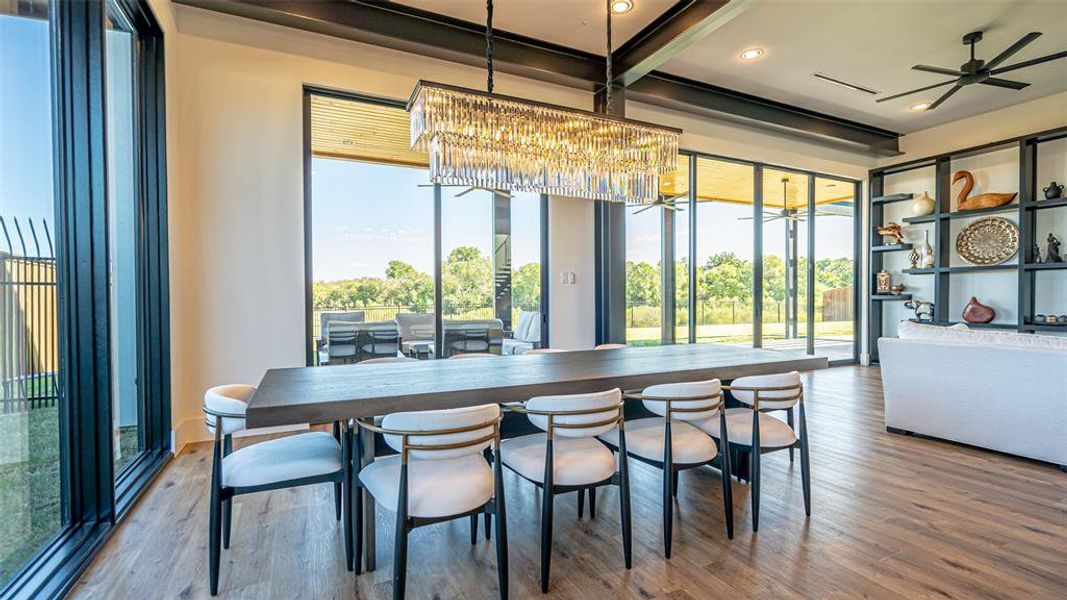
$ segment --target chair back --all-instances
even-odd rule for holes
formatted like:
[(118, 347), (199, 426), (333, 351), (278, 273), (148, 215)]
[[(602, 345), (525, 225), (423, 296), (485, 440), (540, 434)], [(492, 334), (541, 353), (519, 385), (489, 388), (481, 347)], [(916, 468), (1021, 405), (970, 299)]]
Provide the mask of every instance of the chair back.
[(203, 409), (205, 414), (205, 422), (210, 431), (215, 435), (217, 422), (221, 419), (221, 435), (227, 435), (246, 429), (245, 415), (248, 403), (256, 392), (256, 387), (250, 385), (236, 384), (214, 386), (205, 392)]
[(794, 371), (787, 373), (741, 377), (732, 381), (728, 387), (735, 399), (744, 404), (751, 406), (755, 405), (758, 393), (758, 410), (778, 410), (790, 408), (802, 400), (803, 392), (801, 380), (799, 372)]
[(359, 365), (380, 364), (400, 363), (413, 362), (420, 362), (415, 358), (395, 356), (397, 357), (387, 357), (373, 358), (361, 361)]
[(472, 454), (481, 454), (493, 441), (500, 415), (500, 407), (494, 404), (451, 409), (394, 413), (385, 416), (382, 422), (382, 429), (408, 432), (408, 435), (384, 434), (384, 439), (390, 447), (399, 452), (404, 452), (405, 438), (409, 458), (441, 460)]
[(478, 352), (470, 352), (472, 353), (456, 354), (449, 357), (449, 359), (467, 359), (490, 358), (497, 358), (500, 356), (492, 353)]
[(327, 337), (328, 332), (331, 323), (340, 322), (363, 322), (365, 319), (365, 311), (325, 311), (320, 314), (320, 335), (324, 341)]
[(600, 344), (594, 347), (594, 350), (607, 350), (624, 349), (628, 348), (628, 344), (616, 343), (606, 343), (604, 344)]
[(653, 385), (642, 390), (643, 402), (646, 409), (660, 416), (667, 416), (669, 410), (671, 418), (683, 421), (694, 421), (713, 417), (722, 403), (721, 384), (718, 379), (704, 381)]
[(357, 354), (357, 338), (360, 324), (354, 321), (334, 320), (327, 323), (324, 335), (326, 343), (327, 361), (331, 364), (353, 361)]
[(605, 391), (592, 393), (533, 397), (524, 404), (531, 423), (553, 436), (573, 438), (594, 437), (606, 433), (612, 429), (622, 420), (621, 391), (617, 388)]
[(564, 349), (550, 348), (541, 348), (537, 349), (528, 350), (522, 354), (527, 355), (548, 354), (555, 353), (564, 353), (569, 351)]
[(399, 334), (402, 341), (432, 341), (434, 338), (434, 313), (398, 313), (395, 317), (395, 321), (399, 330)]
[(357, 342), (358, 348), (357, 363), (369, 358), (384, 357), (397, 357), (400, 351), (400, 337), (395, 321), (384, 321), (380, 322), (369, 322), (356, 325), (358, 336)]

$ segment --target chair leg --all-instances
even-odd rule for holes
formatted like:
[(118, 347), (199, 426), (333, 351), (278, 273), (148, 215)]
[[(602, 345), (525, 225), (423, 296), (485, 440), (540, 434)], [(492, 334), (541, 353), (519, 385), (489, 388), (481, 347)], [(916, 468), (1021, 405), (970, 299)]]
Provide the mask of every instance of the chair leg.
[(393, 593), (393, 600), (402, 600), (405, 595), (408, 538), (407, 515), (407, 495), (408, 481), (407, 464), (401, 466), (401, 475), (400, 490), (397, 505), (394, 546)]
[(546, 484), (542, 489), (541, 549), (541, 589), (542, 593), (547, 593), (548, 588), (551, 558), (552, 532), (553, 504), (553, 495), (551, 491), (551, 486)]
[(502, 467), (497, 459), (494, 464), (494, 505), (496, 516), (496, 550), (498, 577), (498, 584), (501, 600), (506, 600), (508, 596), (509, 567), (506, 511), (502, 473)]
[[(342, 486), (341, 482), (334, 482), (334, 489), (335, 518), (338, 522), (342, 520), (342, 506), (343, 502), (342, 497)], [(333, 437), (341, 444), (340, 429), (340, 423), (337, 421), (333, 421)]]
[(353, 548), (353, 525), (352, 518), (353, 488), (352, 484), (351, 451), (352, 446), (350, 433), (346, 429), (343, 433), (342, 443), (343, 469), (342, 489), (344, 546), (346, 567), (349, 571), (353, 570), (354, 553)]
[[(484, 536), (487, 542), (491, 539), (491, 515), (489, 511), (484, 511), (484, 527), (485, 529)], [(487, 448), (484, 452), (485, 459), (491, 464), (493, 464), (493, 456), (491, 451)]]
[[(795, 431), (794, 420), (794, 412), (792, 406), (787, 411), (787, 422), (791, 429)], [(788, 451), (790, 463), (794, 463), (794, 447), (790, 446)]]
[(585, 489), (580, 489), (577, 493), (577, 509), (578, 519), (582, 519), (584, 514), (585, 494)]
[(470, 514), (470, 542), (471, 546), (476, 545), (477, 541), (478, 527), (478, 514)]
[(222, 502), (220, 501), (221, 459), (219, 455), (220, 450), (218, 441), (216, 441), (212, 467), (212, 477), (209, 510), (209, 581), (210, 595), (214, 596), (218, 593), (221, 535), (221, 521)]
[[(232, 516), (232, 498), (223, 501), (223, 506), (221, 516), (222, 544), (222, 549), (228, 549), (230, 546), (231, 520)], [(232, 435), (226, 435), (223, 439), (223, 455), (228, 456), (232, 451)]]
[(811, 513), (810, 458), (808, 440), (808, 432), (804, 412), (803, 404), (800, 405), (800, 426), (801, 435), (799, 439), (802, 481), (803, 494), (806, 516), (810, 517)]
[(589, 516), (590, 520), (595, 519), (596, 505), (596, 488), (589, 488)]
[(351, 507), (352, 513), (350, 517), (353, 524), (353, 568), (357, 576), (363, 572), (363, 525), (364, 499), (363, 488), (359, 484), (358, 477), (362, 459), (361, 438), (356, 432), (351, 435), (353, 461), (350, 479), (352, 498)]
[(672, 542), (673, 508), (673, 495), (672, 486), (673, 478), (672, 467), (664, 464), (662, 488), (662, 510), (664, 545), (664, 555), (666, 559), (670, 559), (671, 555)]
[(730, 447), (728, 434), (724, 412), (720, 412), (720, 425), (721, 437), (719, 450), (721, 457), (723, 496), (724, 508), (728, 539), (733, 539), (734, 531), (734, 522), (732, 492), (732, 478), (731, 474), (732, 466), (732, 451)]

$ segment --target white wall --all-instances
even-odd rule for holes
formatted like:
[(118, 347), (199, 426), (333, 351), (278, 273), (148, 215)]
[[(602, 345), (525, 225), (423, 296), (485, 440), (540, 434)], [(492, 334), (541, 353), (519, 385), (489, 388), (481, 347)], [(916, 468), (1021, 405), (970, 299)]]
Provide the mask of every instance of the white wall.
[[(258, 382), (267, 368), (304, 365), (304, 325), (302, 85), (311, 84), (391, 98), (406, 98), (420, 77), (478, 88), (485, 84), (483, 70), (186, 7), (173, 7), (164, 0), (154, 0), (157, 12), (174, 10), (180, 35), (168, 35), (168, 132), (169, 140), (172, 364), (174, 448), (205, 435), (199, 406), (204, 388), (227, 382)], [(593, 345), (593, 226), (591, 202), (557, 197), (550, 202), (551, 345), (576, 348)], [(792, 139), (781, 138), (736, 126), (701, 120), (680, 113), (633, 104), (629, 116), (684, 128), (683, 148), (863, 178), (873, 159)], [(592, 103), (590, 93), (501, 74), (496, 77), (497, 91), (588, 110)], [(576, 272), (576, 285), (560, 285), (560, 271)]]

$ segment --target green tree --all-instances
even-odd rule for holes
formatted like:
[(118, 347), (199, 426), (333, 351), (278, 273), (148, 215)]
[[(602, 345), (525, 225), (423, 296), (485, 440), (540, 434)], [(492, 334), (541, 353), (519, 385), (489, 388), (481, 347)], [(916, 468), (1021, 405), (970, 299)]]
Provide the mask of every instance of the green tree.
[(765, 299), (768, 298), (776, 302), (783, 302), (785, 299), (786, 284), (785, 277), (785, 263), (783, 257), (771, 254), (765, 254), (763, 257), (763, 294)]
[(526, 311), (540, 311), (541, 280), (541, 265), (537, 263), (529, 263), (521, 266), (512, 273), (512, 301), (513, 307)]
[(637, 305), (652, 306), (659, 305), (661, 296), (660, 273), (658, 266), (653, 266), (646, 262), (626, 261), (626, 293), (627, 305)]
[(702, 270), (698, 271), (698, 296), (701, 302), (707, 302), (711, 300), (750, 300), (752, 295), (752, 265), (749, 261), (742, 259), (732, 252), (720, 252), (708, 258)]
[(444, 311), (448, 313), (460, 313), (479, 308), (491, 307), (493, 303), (493, 274), (491, 262), (488, 256), (482, 255), (475, 246), (461, 246), (452, 250), (442, 265), (442, 284), (444, 296)]
[(854, 269), (853, 259), (843, 257), (841, 258), (827, 258), (816, 261), (815, 269), (817, 289), (821, 291), (852, 286)]
[(405, 308), (416, 311), (428, 310), (433, 305), (434, 295), (434, 286), (432, 277), (415, 269), (412, 265), (398, 260), (389, 261), (386, 271), (386, 279), (381, 297), (386, 304)]

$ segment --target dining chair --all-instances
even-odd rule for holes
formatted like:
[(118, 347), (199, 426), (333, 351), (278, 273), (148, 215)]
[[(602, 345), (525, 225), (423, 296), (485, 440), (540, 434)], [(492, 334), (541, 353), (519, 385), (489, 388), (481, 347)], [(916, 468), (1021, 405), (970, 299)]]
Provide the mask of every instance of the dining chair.
[[(625, 568), (630, 570), (632, 553), (629, 478), (625, 430), (620, 389), (593, 393), (534, 397), (522, 404), (506, 404), (503, 409), (525, 414), (533, 425), (545, 432), (505, 440), (500, 446), (504, 465), (542, 490), (541, 541), (541, 591), (547, 594), (550, 573), (554, 496), (572, 491), (595, 490), (598, 486), (619, 485), (621, 527)], [(619, 431), (618, 444), (619, 450), (618, 461), (610, 449), (596, 438), (617, 427)]]
[(449, 357), (449, 359), (466, 359), (489, 358), (499, 358), (500, 355), (495, 354), (491, 353), (479, 352), (470, 352), (472, 353), (456, 354)]
[[(716, 456), (720, 455), (725, 518), (728, 539), (733, 539), (733, 516), (729, 453), (726, 449), (729, 440), (720, 381), (715, 379), (697, 382), (663, 384), (651, 386), (638, 393), (626, 393), (623, 398), (641, 401), (646, 409), (657, 416), (626, 421), (628, 455), (640, 461), (662, 470), (662, 505), (664, 554), (667, 559), (671, 558), (674, 499), (677, 495), (679, 471), (710, 465)], [(690, 423), (706, 419), (719, 419), (722, 435), (721, 450), (712, 439)], [(620, 430), (616, 428), (598, 437), (616, 449), (619, 445)]]
[[(748, 479), (751, 484), (751, 499), (753, 532), (758, 531), (760, 494), (761, 456), (771, 451), (799, 449), (803, 496), (806, 517), (810, 517), (810, 461), (808, 447), (808, 430), (806, 424), (802, 381), (797, 371), (787, 373), (741, 377), (722, 387), (744, 406), (725, 410), (725, 425), (729, 432), (728, 444), (748, 455), (749, 465)], [(718, 419), (706, 419), (692, 424), (719, 440), (723, 426)], [(786, 422), (767, 413), (786, 410), (787, 418)], [(798, 409), (799, 427), (794, 429), (793, 407)]]
[(553, 353), (563, 353), (568, 352), (568, 350), (555, 348), (540, 348), (536, 349), (528, 350), (522, 354), (527, 355), (550, 354)]
[(232, 450), (232, 435), (246, 428), (245, 416), (247, 405), (256, 392), (256, 387), (247, 385), (224, 385), (211, 388), (205, 393), (204, 403), (205, 423), (214, 436), (209, 509), (209, 584), (212, 597), (218, 593), (221, 548), (229, 548), (232, 519), (232, 498), (239, 495), (329, 482), (342, 485), (344, 501), (349, 510), (344, 510), (345, 550), (346, 565), (351, 568), (353, 555), (351, 514), (352, 484), (349, 458), (351, 449), (347, 423), (340, 425), (344, 430), (340, 442), (328, 432), (314, 431), (255, 443)]
[[(496, 550), (499, 592), (502, 599), (508, 597), (508, 559), (505, 502), (502, 476), (499, 427), (501, 412), (499, 406), (491, 404), (453, 409), (395, 413), (385, 416), (380, 427), (364, 420), (357, 420), (361, 438), (364, 432), (382, 435), (386, 443), (400, 454), (378, 459), (360, 469), (361, 450), (357, 450), (355, 462), (359, 484), (376, 501), (396, 513), (392, 597), (399, 600), (405, 596), (408, 535), (415, 528), (469, 516), (472, 527), (471, 544), (476, 542), (477, 516), (482, 513), (496, 516)], [(361, 571), (362, 543), (362, 494), (356, 494), (354, 557), (357, 577)], [(483, 454), (488, 449), (492, 449), (493, 465), (491, 469)]]
[(626, 344), (618, 343), (607, 343), (603, 344), (595, 345), (594, 350), (608, 350), (625, 349), (630, 347)]
[(386, 357), (374, 358), (361, 361), (358, 365), (386, 364), (395, 363), (419, 362), (419, 360), (414, 358), (396, 356), (398, 357)]

